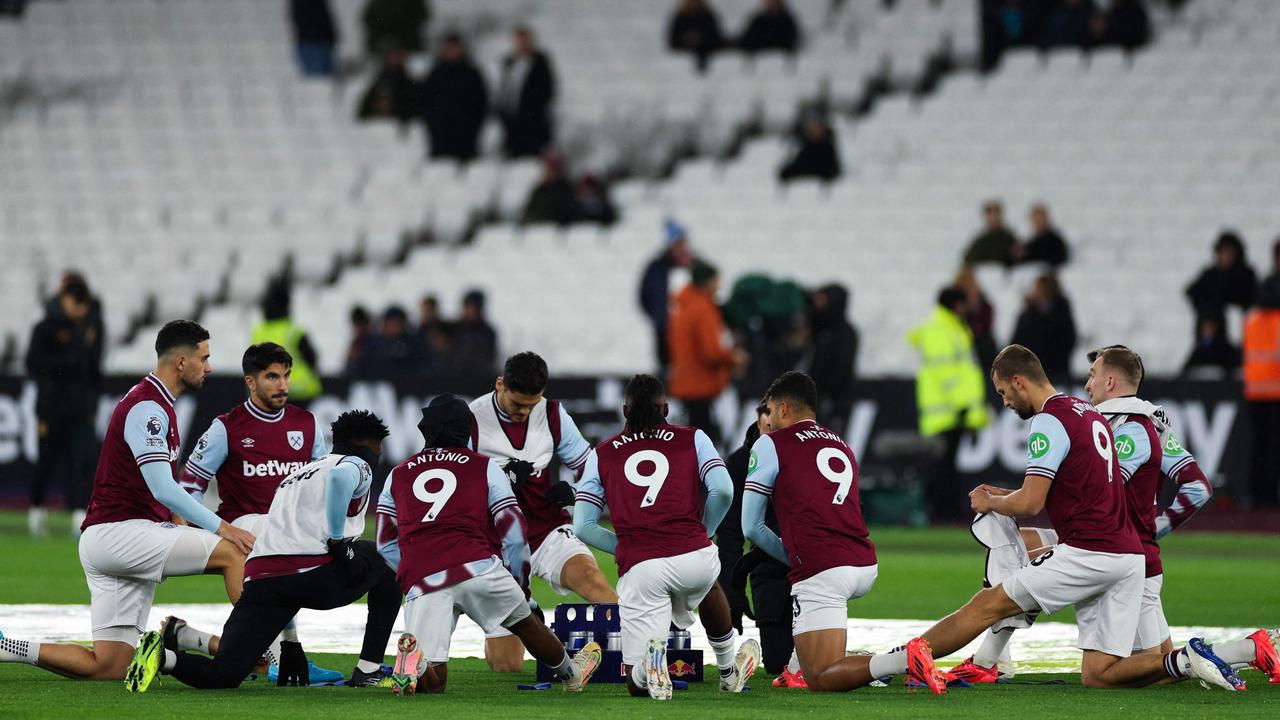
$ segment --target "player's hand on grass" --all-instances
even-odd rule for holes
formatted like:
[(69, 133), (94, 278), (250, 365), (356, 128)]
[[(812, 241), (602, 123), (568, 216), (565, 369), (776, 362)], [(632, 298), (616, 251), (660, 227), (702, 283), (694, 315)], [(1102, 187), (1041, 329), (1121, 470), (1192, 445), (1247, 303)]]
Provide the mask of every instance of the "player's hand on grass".
[(298, 686), (305, 687), (310, 685), (308, 661), (299, 642), (293, 641), (281, 641), (277, 683), (278, 686)]
[(527, 461), (512, 459), (502, 468), (514, 488), (519, 489), (523, 488), (527, 483), (533, 474), (534, 470), (533, 464)]
[(232, 525), (224, 521), (220, 525), (216, 534), (236, 546), (239, 550), (247, 555), (252, 551), (256, 538), (252, 533)]

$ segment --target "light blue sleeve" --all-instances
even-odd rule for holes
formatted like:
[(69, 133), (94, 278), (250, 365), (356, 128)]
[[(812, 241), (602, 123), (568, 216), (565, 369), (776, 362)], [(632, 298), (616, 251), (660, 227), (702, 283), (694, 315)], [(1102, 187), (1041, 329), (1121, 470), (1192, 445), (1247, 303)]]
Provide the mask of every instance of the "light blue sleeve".
[(167, 415), (155, 401), (143, 401), (134, 406), (126, 417), (123, 435), (132, 452), (147, 486), (154, 497), (173, 513), (202, 528), (216, 533), (222, 522), (220, 518), (182, 488), (174, 478), (169, 464), (168, 435), (169, 428)]
[(344, 537), (347, 508), (356, 494), (361, 482), (361, 468), (354, 463), (344, 461), (339, 463), (330, 470), (326, 481), (325, 504), (329, 539), (340, 539)]
[(733, 501), (733, 482), (723, 461), (711, 440), (703, 430), (697, 430), (694, 436), (695, 448), (698, 456), (700, 478), (708, 491), (704, 507), (703, 522), (707, 530), (708, 537), (712, 537), (728, 512)]
[(765, 524), (765, 516), (769, 500), (773, 493), (779, 466), (775, 443), (766, 435), (758, 439), (752, 447), (742, 504), (742, 525), (745, 538), (783, 564), (790, 565), (785, 548), (780, 538)]
[(1135, 422), (1130, 421), (1122, 424), (1113, 432), (1115, 450), (1121, 469), (1123, 480), (1127, 483), (1135, 472), (1151, 458), (1151, 448), (1149, 436), (1145, 428)]
[(530, 552), (528, 543), (526, 521), (514, 495), (509, 480), (496, 461), (489, 459), (486, 470), (489, 510), (495, 528), (500, 535), (502, 558), (504, 565), (528, 595)]
[(325, 437), (324, 429), (319, 420), (315, 419), (315, 431), (311, 459), (313, 461), (317, 460), (329, 454), (330, 450)]
[(216, 418), (197, 442), (179, 478), (179, 485), (199, 501), (203, 501), (204, 493), (228, 456), (228, 443), (226, 429), (222, 421)]
[(555, 451), (562, 463), (576, 472), (584, 466), (587, 456), (592, 450), (591, 446), (582, 435), (579, 429), (562, 404), (558, 404), (560, 425), (560, 441)]
[(516, 499), (513, 492), (511, 483), (496, 461), (489, 459), (486, 469), (486, 476), (488, 491), (488, 504), (491, 515), (507, 506), (516, 504)]
[(1165, 441), (1162, 450), (1161, 470), (1163, 474), (1176, 481), (1179, 473), (1191, 463), (1195, 462), (1194, 458), (1173, 434), (1169, 433), (1168, 437)]
[(376, 510), (378, 518), (376, 540), (378, 551), (392, 570), (397, 570), (401, 555), (398, 539), (398, 523), (394, 498), (391, 491), (391, 480), (389, 476), (379, 497)]
[(617, 535), (599, 525), (600, 514), (605, 506), (605, 495), (599, 474), (598, 455), (592, 450), (586, 460), (582, 476), (577, 485), (576, 501), (573, 514), (573, 523), (575, 534), (584, 542), (611, 554), (616, 554)]
[(1053, 480), (1059, 467), (1070, 449), (1070, 441), (1062, 424), (1055, 416), (1043, 412), (1034, 416), (1031, 422), (1029, 437), (1026, 474), (1041, 476)]

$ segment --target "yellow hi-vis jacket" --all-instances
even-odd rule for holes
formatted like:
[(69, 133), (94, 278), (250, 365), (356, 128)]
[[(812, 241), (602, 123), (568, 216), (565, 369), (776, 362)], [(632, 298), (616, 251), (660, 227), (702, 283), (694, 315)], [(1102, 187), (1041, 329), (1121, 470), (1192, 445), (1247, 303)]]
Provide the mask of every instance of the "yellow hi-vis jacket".
[(291, 370), (290, 399), (300, 402), (307, 402), (320, 394), (322, 387), (318, 374), (302, 357), (300, 351), (300, 343), (305, 331), (288, 318), (264, 320), (254, 327), (251, 333), (251, 343), (256, 344), (266, 342), (275, 343), (285, 348), (293, 358), (293, 364)]
[(975, 359), (972, 333), (961, 317), (943, 307), (936, 306), (931, 317), (908, 333), (908, 342), (921, 354), (921, 366), (916, 379), (916, 392), (921, 436), (931, 436), (954, 429), (959, 425), (970, 430), (982, 429), (988, 423), (983, 374)]

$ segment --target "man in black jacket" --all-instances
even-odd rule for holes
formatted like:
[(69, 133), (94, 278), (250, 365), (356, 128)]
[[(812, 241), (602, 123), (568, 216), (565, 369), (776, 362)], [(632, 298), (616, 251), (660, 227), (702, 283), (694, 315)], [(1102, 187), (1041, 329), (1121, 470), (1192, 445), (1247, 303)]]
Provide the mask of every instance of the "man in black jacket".
[(813, 333), (813, 354), (809, 372), (820, 391), (818, 414), (820, 423), (842, 434), (846, 432), (853, 401), (853, 389), (856, 358), (860, 336), (847, 317), (849, 294), (846, 288), (836, 283), (817, 289), (812, 298), (811, 324)]
[[(93, 462), (96, 453), (93, 423), (100, 388), (103, 335), (100, 316), (93, 313), (94, 303), (87, 286), (80, 279), (63, 283), (56, 298), (58, 306), (34, 327), (26, 358), (27, 373), (37, 384), (36, 412), (39, 456), (30, 488), (29, 529), (33, 535), (44, 535), (46, 522), (45, 495), (52, 477), (60, 470), (65, 478), (65, 503), (80, 519), (89, 499)], [(79, 529), (79, 521), (74, 521), (73, 534)]]
[(446, 36), (436, 62), (422, 84), (422, 109), (430, 138), (430, 154), (432, 158), (453, 158), (466, 162), (475, 158), (478, 151), (478, 138), (488, 110), (488, 93), (483, 76), (467, 55), (462, 37), (456, 33)]
[(517, 27), (513, 34), (513, 51), (503, 59), (497, 101), (498, 110), (505, 133), (504, 148), (508, 157), (520, 157), (537, 156), (551, 144), (554, 135), (550, 114), (550, 105), (555, 95), (555, 77), (548, 55), (535, 47), (531, 30), (526, 27)]

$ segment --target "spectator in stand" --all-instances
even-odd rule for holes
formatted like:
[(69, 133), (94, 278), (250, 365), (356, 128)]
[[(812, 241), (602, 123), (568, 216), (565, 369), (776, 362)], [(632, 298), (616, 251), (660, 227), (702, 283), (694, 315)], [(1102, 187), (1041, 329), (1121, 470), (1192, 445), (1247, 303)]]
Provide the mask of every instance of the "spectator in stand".
[(575, 207), (575, 191), (571, 183), (565, 176), (564, 161), (562, 156), (554, 152), (547, 152), (542, 159), (542, 177), (529, 196), (521, 216), (521, 223), (544, 223), (567, 224), (573, 219)]
[(728, 385), (734, 370), (745, 364), (747, 358), (741, 349), (723, 346), (724, 324), (716, 299), (720, 283), (718, 269), (703, 260), (695, 259), (691, 267), (691, 282), (677, 294), (669, 322), (668, 337), (670, 364), (669, 395), (684, 404), (688, 424), (703, 430), (718, 446), (721, 436), (718, 425), (712, 420), (711, 405)]
[(1192, 304), (1197, 316), (1223, 316), (1228, 305), (1235, 305), (1246, 311), (1253, 303), (1257, 289), (1256, 273), (1246, 260), (1244, 245), (1239, 235), (1232, 231), (1222, 231), (1214, 246), (1214, 264), (1206, 268), (1186, 290), (1186, 294)]
[(478, 138), (488, 110), (488, 93), (483, 76), (467, 54), (465, 43), (460, 35), (453, 32), (444, 38), (436, 63), (423, 81), (421, 106), (430, 139), (430, 157), (435, 158), (452, 158), (467, 162), (475, 158), (478, 151)]
[(749, 20), (738, 41), (739, 48), (748, 53), (777, 50), (793, 53), (797, 50), (800, 40), (798, 26), (793, 15), (783, 0), (763, 0), (761, 8)]
[(547, 149), (554, 139), (550, 107), (555, 95), (555, 74), (548, 56), (535, 46), (532, 31), (523, 25), (513, 31), (513, 51), (502, 60), (496, 103), (504, 131), (504, 149), (507, 156), (512, 158), (537, 156)]
[(705, 0), (681, 0), (680, 4), (670, 21), (668, 31), (668, 47), (674, 51), (691, 53), (695, 56), (700, 70), (705, 70), (710, 56), (725, 45), (718, 16)]
[(460, 375), (491, 378), (497, 370), (497, 334), (493, 327), (488, 323), (485, 312), (486, 298), (481, 290), (471, 290), (464, 295), (462, 306), (462, 316), (455, 326), (452, 356), (455, 372)]
[(1151, 36), (1150, 18), (1144, 5), (1140, 0), (1111, 0), (1110, 7), (1105, 11), (1095, 15), (1092, 24), (1092, 32), (1095, 45), (1102, 46), (1118, 46), (1130, 51), (1134, 50), (1148, 43)]
[(437, 365), (444, 365), (443, 359), (447, 355), (448, 345), (448, 330), (439, 314), (438, 301), (434, 295), (426, 295), (419, 302), (419, 325), (418, 329), (421, 340), (437, 361)]
[(1059, 385), (1064, 384), (1069, 380), (1070, 361), (1077, 339), (1076, 327), (1069, 301), (1062, 292), (1057, 276), (1050, 274), (1045, 274), (1037, 278), (1032, 290), (1025, 298), (1025, 304), (1016, 324), (1012, 343), (1022, 345), (1033, 351), (1039, 358), (1049, 378)]
[(350, 330), (350, 337), (344, 365), (345, 374), (352, 377), (366, 377), (370, 374), (368, 368), (376, 352), (377, 337), (370, 313), (362, 306), (357, 305), (352, 308), (349, 316)]
[(337, 30), (328, 0), (290, 0), (290, 15), (292, 23), (296, 54), (302, 73), (307, 76), (331, 76), (334, 70), (334, 50), (338, 40)]
[(829, 182), (840, 176), (842, 171), (838, 151), (834, 141), (830, 127), (820, 119), (812, 116), (803, 123), (799, 147), (794, 157), (779, 170), (780, 181), (787, 181), (798, 178), (815, 177)]
[(91, 490), (94, 462), (97, 453), (94, 423), (101, 386), (101, 368), (104, 338), (100, 330), (101, 321), (94, 318), (95, 301), (83, 279), (64, 280), (56, 296), (57, 310), (51, 311), (33, 328), (26, 358), (26, 369), (29, 378), (35, 381), (38, 454), (35, 471), (30, 484), (29, 532), (36, 537), (45, 536), (47, 528), (46, 492), (57, 477), (64, 490), (63, 502), (73, 512), (72, 535), (77, 538)]
[[(994, 68), (1004, 50), (1010, 47), (1030, 45), (1036, 35), (1037, 15), (1034, 10), (1038, 8), (1040, 0), (982, 0), (982, 68), (988, 70)], [(1029, 7), (1028, 2), (1037, 3)]]
[(418, 88), (416, 84), (409, 76), (405, 67), (406, 54), (401, 50), (393, 48), (383, 53), (381, 69), (361, 99), (356, 115), (360, 120), (391, 119), (403, 122), (411, 120), (417, 113)]
[[(954, 282), (954, 287), (964, 294), (966, 301), (965, 313), (963, 317), (972, 335), (974, 347), (980, 367), (991, 368), (998, 351), (997, 343), (994, 337), (994, 308), (985, 294), (972, 268), (965, 266), (959, 271)], [(994, 388), (990, 391), (994, 396)]]
[(1193, 349), (1184, 366), (1184, 374), (1202, 375), (1205, 370), (1215, 371), (1217, 376), (1226, 377), (1242, 365), (1241, 349), (1231, 344), (1227, 336), (1224, 317), (1218, 316), (1202, 315), (1197, 320), (1195, 343)]
[(1002, 203), (992, 200), (983, 204), (982, 209), (984, 224), (984, 230), (974, 238), (966, 252), (963, 261), (965, 265), (972, 266), (985, 263), (996, 263), (1008, 265), (1012, 262), (1014, 250), (1018, 243), (1017, 239), (1004, 223)]
[(1039, 45), (1043, 48), (1068, 47), (1087, 47), (1091, 42), (1091, 22), (1098, 10), (1092, 0), (1053, 0), (1053, 4), (1048, 10), (1044, 18), (1039, 37)]
[(573, 221), (590, 222), (610, 225), (617, 220), (617, 212), (608, 194), (608, 188), (598, 177), (591, 173), (584, 173), (580, 179), (575, 190)]
[(1258, 293), (1257, 306), (1247, 315), (1243, 331), (1244, 371), (1244, 394), (1249, 407), (1253, 428), (1253, 456), (1251, 482), (1253, 504), (1258, 507), (1280, 507), (1280, 424), (1280, 240), (1273, 247), (1274, 269)]
[(1020, 263), (1043, 263), (1056, 268), (1066, 263), (1069, 258), (1069, 252), (1065, 240), (1051, 222), (1047, 207), (1042, 204), (1036, 204), (1031, 209), (1029, 219), (1032, 230), (1031, 236), (1026, 244), (1013, 247), (1013, 254)]
[(432, 368), (432, 359), (417, 333), (409, 332), (407, 312), (399, 305), (392, 305), (386, 309), (383, 316), (381, 333), (378, 337), (366, 367), (369, 375), (381, 378), (396, 378), (419, 377), (428, 374)]
[(424, 48), (424, 32), (431, 15), (426, 0), (368, 0), (361, 17), (365, 32), (366, 48), (370, 56), (379, 57), (389, 49), (394, 48), (409, 54), (420, 53)]
[(648, 263), (642, 275), (639, 290), (639, 303), (644, 313), (649, 319), (654, 331), (654, 344), (660, 375), (665, 375), (670, 362), (668, 347), (668, 330), (671, 299), (669, 282), (670, 274), (677, 267), (688, 267), (693, 261), (685, 228), (674, 220), (668, 218), (664, 224), (663, 251)]
[(812, 335), (812, 358), (807, 372), (818, 386), (819, 403), (816, 409), (819, 423), (844, 436), (846, 432), (853, 403), (857, 353), (859, 346), (859, 333), (848, 319), (849, 291), (843, 285), (830, 284), (816, 290), (811, 297), (812, 308), (809, 321)]

